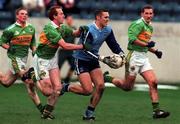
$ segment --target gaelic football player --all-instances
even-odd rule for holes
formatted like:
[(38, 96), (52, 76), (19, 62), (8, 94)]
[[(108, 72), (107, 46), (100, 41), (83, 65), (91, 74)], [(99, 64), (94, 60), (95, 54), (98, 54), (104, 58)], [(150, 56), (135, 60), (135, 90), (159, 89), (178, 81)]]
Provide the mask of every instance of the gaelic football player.
[(62, 85), (61, 87), (60, 73), (57, 62), (58, 60), (57, 55), (56, 53), (59, 47), (63, 47), (61, 48), (68, 50), (87, 49), (90, 49), (90, 46), (87, 44), (79, 44), (79, 45), (68, 43), (64, 41), (64, 38), (72, 35), (77, 36), (78, 36), (83, 32), (87, 30), (88, 30), (87, 26), (80, 26), (79, 30), (74, 31), (70, 28), (67, 26), (63, 24), (64, 20), (64, 14), (61, 7), (59, 6), (52, 6), (49, 11), (49, 23), (44, 26), (43, 30), (40, 35), (39, 40), (39, 41), (36, 52), (34, 58), (34, 68), (36, 76), (36, 78), (38, 81), (39, 87), (41, 91), (44, 95), (48, 97), (47, 100), (47, 104), (41, 116), (42, 119), (54, 119), (54, 117), (52, 114), (52, 112), (59, 96), (61, 91)]
[(121, 79), (114, 78), (106, 74), (104, 76), (106, 82), (111, 82), (118, 87), (121, 88), (126, 91), (129, 91), (133, 89), (136, 77), (138, 73), (142, 76), (149, 86), (150, 97), (152, 102), (153, 112), (153, 118), (163, 118), (167, 117), (171, 114), (170, 113), (166, 111), (160, 109), (159, 104), (158, 90), (157, 87), (158, 82), (156, 76), (150, 63), (147, 54), (148, 50), (157, 56), (160, 60), (162, 56), (162, 52), (154, 48), (155, 44), (155, 42), (149, 40), (152, 38), (153, 28), (151, 24), (152, 18), (153, 20), (154, 12), (153, 8), (151, 5), (147, 5), (142, 8), (141, 13), (141, 18), (137, 20), (132, 22), (128, 29), (128, 40), (129, 38), (128, 48), (129, 52), (127, 56), (126, 69), (125, 79), (121, 80)]
[[(63, 88), (64, 92), (73, 92), (77, 94), (86, 95), (92, 95), (90, 102), (83, 116), (83, 120), (95, 120), (95, 109), (99, 103), (103, 94), (104, 88), (105, 88), (103, 76), (98, 60), (87, 54), (82, 50), (78, 50), (74, 52), (75, 63), (76, 65), (76, 70), (81, 85), (75, 84), (65, 84)], [(108, 25), (109, 21), (109, 14), (108, 10), (100, 9), (95, 12), (95, 21), (92, 23), (88, 25), (89, 29), (89, 34), (86, 41), (87, 42), (93, 46), (92, 50), (89, 52), (91, 52), (96, 55), (98, 55), (99, 50), (102, 44), (106, 41), (107, 44), (113, 53), (119, 54), (120, 56), (124, 56), (124, 52), (123, 51), (120, 47), (115, 38), (112, 28)], [(84, 42), (84, 36), (81, 36), (79, 43), (80, 41), (80, 43)], [(94, 83), (94, 88), (93, 86)], [(95, 86), (95, 91), (94, 89)]]
[(9, 70), (4, 75), (1, 71), (0, 74), (0, 82), (3, 86), (8, 87), (12, 85), (18, 79), (16, 78), (21, 78), (25, 84), (28, 91), (28, 93), (32, 100), (40, 111), (41, 113), (43, 109), (43, 106), (42, 106), (39, 98), (35, 90), (34, 84), (32, 80), (26, 79), (26, 76), (24, 75), (27, 70), (26, 65), (28, 56), (28, 52), (29, 48), (34, 52), (36, 48), (35, 45), (35, 29), (31, 24), (26, 22), (28, 18), (28, 12), (26, 8), (20, 8), (16, 10), (16, 22), (8, 27), (4, 30), (2, 35), (0, 39), (1, 45), (3, 48), (7, 49), (7, 53), (9, 64)]

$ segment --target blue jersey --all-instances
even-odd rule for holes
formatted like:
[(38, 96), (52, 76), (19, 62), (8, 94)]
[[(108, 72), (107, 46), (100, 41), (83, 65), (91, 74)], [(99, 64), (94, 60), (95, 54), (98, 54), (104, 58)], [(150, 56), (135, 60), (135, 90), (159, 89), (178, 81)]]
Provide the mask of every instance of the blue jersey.
[[(117, 42), (114, 36), (114, 34), (110, 26), (107, 26), (102, 29), (98, 29), (98, 28), (95, 23), (93, 23), (88, 25), (89, 29), (89, 31), (92, 36), (91, 40), (85, 41), (87, 42), (93, 46), (92, 50), (90, 51), (96, 55), (98, 55), (99, 50), (104, 41), (106, 41), (106, 42), (108, 46), (111, 50), (114, 53), (118, 54), (123, 50), (120, 47), (120, 46)], [(73, 55), (74, 58), (75, 56), (75, 58), (87, 61), (92, 61), (90, 60), (95, 59), (93, 57), (84, 52), (84, 50), (76, 50)], [(79, 43), (83, 43), (83, 39), (81, 35), (79, 42)]]

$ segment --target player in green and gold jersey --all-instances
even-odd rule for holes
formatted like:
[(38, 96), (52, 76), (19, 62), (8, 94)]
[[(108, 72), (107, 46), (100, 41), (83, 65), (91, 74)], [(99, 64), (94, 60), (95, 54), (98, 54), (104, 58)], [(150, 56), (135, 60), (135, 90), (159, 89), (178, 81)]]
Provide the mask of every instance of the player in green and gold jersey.
[(53, 110), (59, 96), (61, 92), (62, 87), (60, 77), (60, 72), (59, 70), (57, 61), (58, 61), (57, 55), (56, 53), (59, 47), (59, 46), (67, 50), (76, 50), (85, 48), (86, 49), (90, 49), (90, 46), (87, 44), (83, 44), (85, 45), (80, 44), (78, 45), (65, 42), (64, 39), (72, 35), (77, 36), (78, 36), (83, 32), (88, 30), (89, 29), (85, 26), (81, 26), (78, 30), (74, 31), (70, 28), (67, 26), (63, 24), (64, 18), (64, 14), (60, 6), (53, 6), (49, 11), (49, 16), (50, 22), (44, 26), (43, 30), (40, 35), (39, 41), (36, 52), (34, 58), (34, 68), (37, 81), (38, 80), (39, 88), (44, 95), (48, 97), (47, 100), (47, 104), (41, 116), (42, 119), (54, 119), (54, 116), (51, 114)]
[(127, 56), (126, 69), (125, 79), (123, 80), (115, 78), (112, 77), (106, 74), (104, 74), (105, 81), (114, 83), (117, 87), (124, 89), (122, 90), (128, 91), (132, 90), (134, 86), (136, 77), (138, 73), (143, 77), (148, 84), (149, 86), (150, 97), (152, 102), (153, 110), (153, 118), (163, 118), (167, 117), (171, 114), (170, 113), (160, 109), (159, 104), (157, 85), (158, 82), (155, 74), (147, 56), (147, 52), (149, 51), (156, 55), (159, 60), (162, 56), (162, 52), (154, 48), (155, 44), (155, 42), (150, 40), (152, 36), (153, 28), (151, 24), (151, 21), (154, 15), (154, 11), (152, 6), (151, 5), (147, 5), (142, 8), (141, 13), (141, 18), (131, 23), (131, 24), (128, 29), (128, 41), (129, 39), (128, 48), (129, 52)]
[(34, 52), (36, 48), (35, 45), (35, 28), (30, 24), (26, 22), (28, 18), (28, 12), (26, 8), (20, 8), (16, 10), (16, 22), (4, 30), (2, 35), (0, 39), (1, 45), (3, 48), (7, 49), (7, 53), (9, 62), (9, 69), (6, 74), (2, 74), (4, 73), (0, 72), (0, 83), (6, 87), (8, 87), (12, 85), (16, 80), (16, 79), (20, 77), (24, 81), (28, 91), (29, 96), (30, 96), (33, 101), (37, 106), (37, 107), (42, 113), (43, 109), (43, 106), (42, 106), (39, 98), (34, 88), (34, 84), (32, 81), (25, 78), (26, 66), (28, 55), (29, 48)]

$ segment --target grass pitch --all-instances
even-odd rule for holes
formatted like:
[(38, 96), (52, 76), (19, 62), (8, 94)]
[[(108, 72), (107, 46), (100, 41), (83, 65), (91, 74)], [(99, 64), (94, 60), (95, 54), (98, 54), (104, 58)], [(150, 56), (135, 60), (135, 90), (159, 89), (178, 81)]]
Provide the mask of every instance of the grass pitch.
[[(99, 124), (180, 124), (180, 90), (159, 90), (160, 104), (161, 108), (170, 111), (171, 113), (170, 117), (163, 119), (155, 119), (157, 120), (152, 119), (152, 108), (151, 103), (148, 92), (141, 91), (137, 91), (125, 92), (117, 88), (106, 88), (102, 99), (96, 110), (96, 121), (90, 123)], [(0, 85), (0, 92), (1, 90), (0, 96), (1, 100), (0, 105), (0, 124), (90, 124), (82, 120), (82, 116), (89, 102), (90, 96), (82, 96), (70, 93), (67, 93), (60, 97), (54, 112), (56, 119), (51, 121), (47, 120), (43, 120), (40, 118), (40, 114), (28, 96), (24, 84), (17, 84), (9, 88), (5, 88)], [(38, 93), (39, 94), (43, 104), (45, 104), (45, 97)]]

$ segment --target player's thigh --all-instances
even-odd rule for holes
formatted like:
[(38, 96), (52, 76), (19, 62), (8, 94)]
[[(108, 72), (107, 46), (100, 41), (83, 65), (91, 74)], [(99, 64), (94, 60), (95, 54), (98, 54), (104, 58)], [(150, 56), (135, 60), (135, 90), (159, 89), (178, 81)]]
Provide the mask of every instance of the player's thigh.
[(49, 69), (49, 74), (50, 78), (53, 88), (53, 89), (58, 90), (60, 90), (62, 88), (61, 85), (60, 76), (60, 72), (58, 68), (54, 68), (50, 70)]
[(93, 90), (92, 82), (89, 72), (82, 72), (84, 73), (80, 73), (78, 76), (78, 78), (80, 82), (83, 89), (88, 92), (92, 92)]
[(86, 90), (91, 91), (93, 89), (92, 82), (90, 74), (90, 72), (95, 68), (97, 67), (93, 66), (91, 61), (86, 61), (78, 59), (75, 59), (76, 72), (78, 76), (79, 80), (82, 85), (82, 87)]
[(103, 89), (104, 87), (104, 83), (103, 74), (100, 68), (97, 68), (95, 69), (90, 72), (91, 78), (95, 86), (96, 86)]
[(23, 73), (23, 71), (24, 73), (26, 69), (27, 57), (20, 58), (18, 57), (10, 57), (12, 58), (8, 58), (9, 65), (9, 69), (11, 70), (13, 74), (17, 74), (22, 75)]
[(45, 78), (43, 79), (38, 81), (38, 86), (39, 84), (38, 88), (39, 86), (41, 91), (44, 95), (48, 96), (52, 94), (53, 92), (53, 88), (51, 82), (49, 78)]
[(145, 59), (140, 58), (139, 54), (136, 52), (129, 52), (128, 56), (127, 57), (127, 61), (125, 67), (126, 73), (126, 77), (128, 75), (132, 76), (136, 76), (139, 72), (142, 66), (143, 66), (144, 60)]
[(155, 74), (153, 70), (148, 70), (146, 71), (142, 73), (141, 72), (142, 77), (146, 80), (149, 85), (152, 85), (157, 83), (157, 79)]
[(36, 54), (33, 59), (34, 62), (33, 65), (35, 71), (35, 75), (37, 80), (41, 80), (50, 78), (49, 74), (49, 70), (54, 69), (52, 68), (57, 68), (58, 66), (57, 67), (57, 62), (53, 63), (54, 60), (52, 59), (48, 59), (50, 60), (46, 59), (39, 58)]

